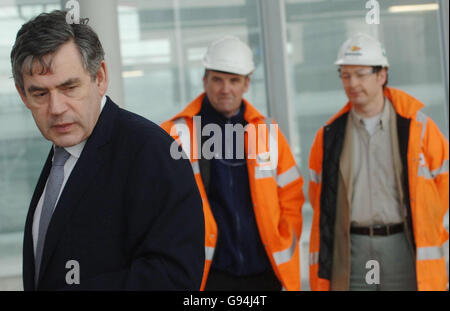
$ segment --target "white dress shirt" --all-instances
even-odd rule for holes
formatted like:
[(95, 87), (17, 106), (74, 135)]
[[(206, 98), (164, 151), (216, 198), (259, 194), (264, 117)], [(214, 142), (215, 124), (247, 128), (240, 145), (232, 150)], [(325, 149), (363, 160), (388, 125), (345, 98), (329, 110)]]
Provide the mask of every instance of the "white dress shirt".
[[(76, 164), (83, 150), (87, 140), (85, 140), (74, 146), (64, 148), (70, 155), (66, 162), (64, 166), (64, 177), (62, 185), (54, 208), (55, 208), (59, 200), (59, 198), (72, 171)], [(32, 232), (34, 249), (34, 253), (36, 253), (37, 241), (39, 230), (39, 225), (42, 208), (48, 180), (47, 181), (45, 187), (38, 202), (34, 215), (32, 228)], [(106, 96), (103, 96), (101, 103), (101, 112), (103, 109), (106, 102)], [(54, 144), (52, 148), (55, 148)]]

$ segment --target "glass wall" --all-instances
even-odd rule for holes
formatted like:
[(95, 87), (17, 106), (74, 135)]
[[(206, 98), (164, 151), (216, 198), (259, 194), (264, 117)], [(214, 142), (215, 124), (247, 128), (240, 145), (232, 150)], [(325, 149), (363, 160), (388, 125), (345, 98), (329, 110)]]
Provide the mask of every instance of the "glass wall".
[(255, 56), (255, 70), (249, 91), (245, 97), (257, 107), (262, 113), (266, 113), (266, 97), (264, 85), (264, 70), (261, 55), (261, 43), (257, 1), (251, 0), (212, 1), (198, 0), (174, 0), (138, 1), (120, 0), (118, 9), (125, 98), (125, 104), (127, 109), (142, 115), (157, 123), (164, 121), (176, 114), (203, 91), (202, 79), (204, 71), (202, 59), (210, 42), (225, 35), (235, 35), (249, 44)]

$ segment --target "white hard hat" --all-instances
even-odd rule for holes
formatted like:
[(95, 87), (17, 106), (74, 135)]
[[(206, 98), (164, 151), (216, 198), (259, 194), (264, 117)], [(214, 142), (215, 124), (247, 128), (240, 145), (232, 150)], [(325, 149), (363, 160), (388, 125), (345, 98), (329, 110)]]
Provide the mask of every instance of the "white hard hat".
[(389, 67), (389, 65), (383, 45), (376, 39), (366, 34), (358, 33), (344, 42), (339, 51), (335, 65), (355, 65), (376, 66)]
[(211, 43), (203, 60), (203, 64), (206, 69), (242, 75), (247, 75), (255, 71), (252, 52), (250, 48), (236, 37), (232, 36), (226, 36)]

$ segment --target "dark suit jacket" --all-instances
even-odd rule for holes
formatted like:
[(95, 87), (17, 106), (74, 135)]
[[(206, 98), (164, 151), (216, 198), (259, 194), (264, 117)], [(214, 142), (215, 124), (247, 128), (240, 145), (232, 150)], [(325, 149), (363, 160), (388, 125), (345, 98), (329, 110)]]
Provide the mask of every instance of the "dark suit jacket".
[[(174, 140), (157, 125), (139, 116), (120, 108), (108, 98), (105, 106), (93, 131), (64, 188), (49, 225), (43, 253), (37, 290), (77, 289), (82, 290), (194, 290), (200, 289), (204, 263), (204, 220), (201, 199), (190, 164), (188, 160), (174, 160), (170, 155), (170, 145)], [(33, 216), (50, 171), (53, 147), (45, 164), (32, 198), (25, 226), (23, 254), (23, 281), (25, 290), (35, 290), (34, 258), (32, 234)], [(80, 267), (80, 284), (67, 285), (66, 274), (72, 270), (65, 265), (69, 260), (76, 260)]]

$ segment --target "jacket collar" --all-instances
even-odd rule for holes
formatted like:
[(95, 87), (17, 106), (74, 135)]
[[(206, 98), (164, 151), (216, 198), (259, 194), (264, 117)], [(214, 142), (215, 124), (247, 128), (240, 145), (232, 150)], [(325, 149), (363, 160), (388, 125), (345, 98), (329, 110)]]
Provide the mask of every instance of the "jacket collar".
[(392, 88), (385, 88), (384, 94), (389, 100), (392, 104), (396, 112), (401, 116), (405, 118), (413, 118), (419, 110), (423, 108), (424, 104), (417, 99), (403, 91), (398, 89)]
[[(172, 121), (176, 120), (180, 118), (192, 118), (200, 113), (202, 107), (203, 101), (207, 93), (204, 92), (195, 99), (184, 109), (179, 113), (169, 120)], [(254, 107), (245, 99), (243, 101), (245, 106), (244, 119), (249, 123), (256, 123), (264, 120), (264, 116)]]
[[(413, 118), (417, 112), (424, 107), (424, 104), (412, 96), (401, 90), (394, 88), (386, 87), (384, 91), (384, 97), (388, 98), (394, 108), (396, 113), (405, 118)], [(347, 104), (326, 123), (330, 124), (342, 115), (350, 111), (352, 107), (351, 103), (347, 101)]]
[(207, 95), (203, 98), (203, 103), (199, 114), (207, 121), (221, 125), (221, 126), (228, 123), (233, 124), (242, 124), (245, 126), (244, 114), (246, 106), (242, 103), (240, 107), (238, 112), (232, 117), (228, 118), (220, 113), (214, 109), (209, 100)]

